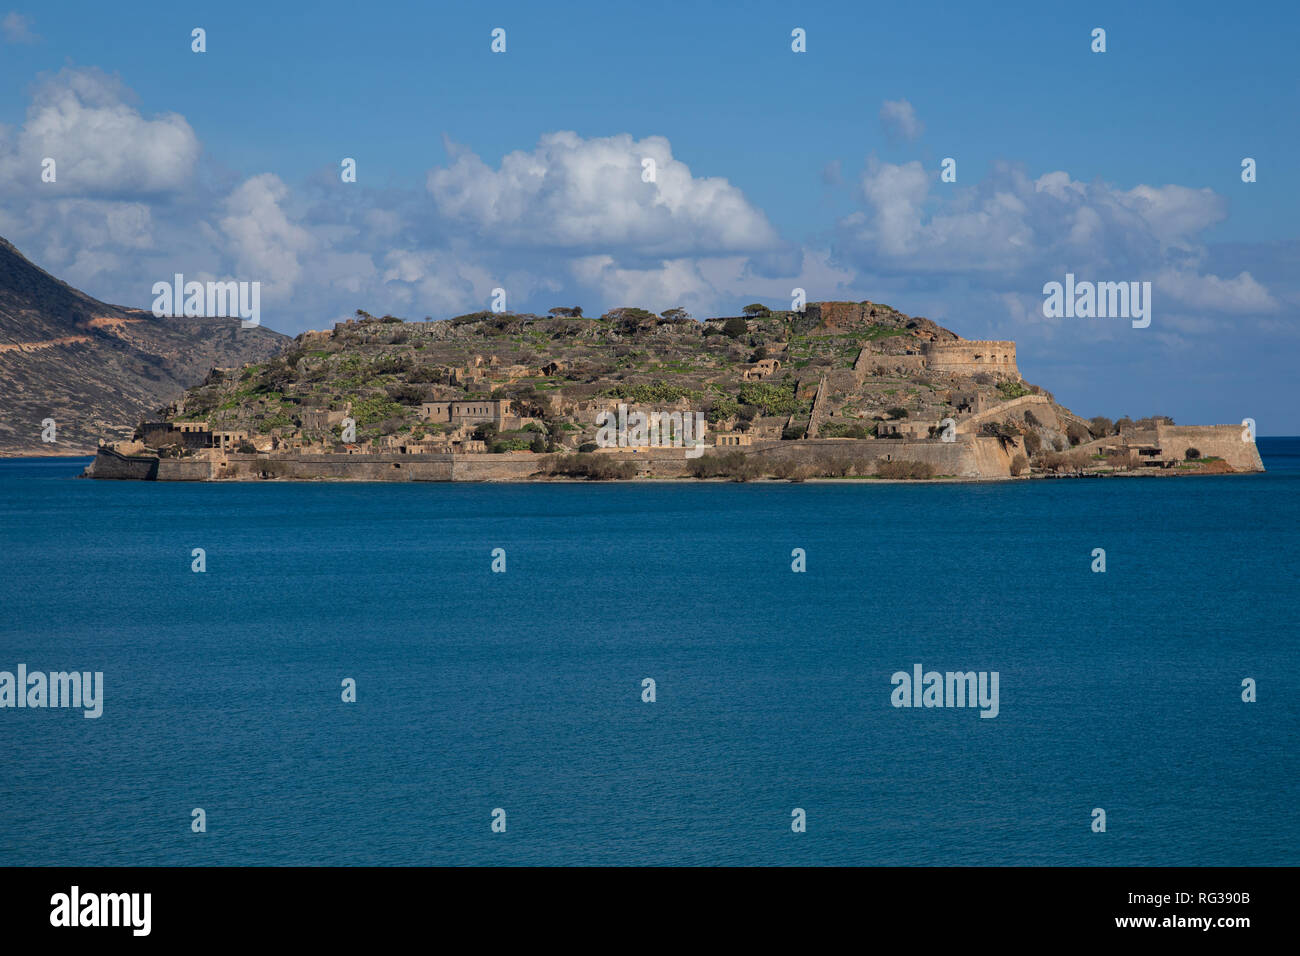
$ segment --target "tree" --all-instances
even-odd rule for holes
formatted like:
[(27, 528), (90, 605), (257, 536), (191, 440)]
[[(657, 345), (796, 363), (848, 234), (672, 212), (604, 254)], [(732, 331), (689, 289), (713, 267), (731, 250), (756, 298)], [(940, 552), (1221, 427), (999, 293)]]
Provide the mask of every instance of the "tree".
[(769, 309), (765, 306), (759, 303), (754, 303), (744, 307), (742, 311), (746, 316), (755, 317), (765, 317), (771, 314)]
[(691, 314), (681, 307), (664, 310), (660, 317), (670, 322), (679, 322), (691, 320)]
[(1190, 447), (1185, 451), (1185, 459), (1189, 461), (1194, 460), (1198, 460), (1203, 456), (1198, 448)]
[(1114, 424), (1110, 419), (1103, 416), (1095, 416), (1089, 420), (1090, 431), (1094, 438), (1101, 438), (1113, 433), (1114, 428)]
[(734, 317), (726, 320), (723, 326), (723, 333), (733, 339), (737, 339), (748, 333), (748, 324), (744, 318)]
[(886, 415), (892, 419), (900, 419), (907, 418), (909, 414), (908, 410), (906, 408), (899, 406), (889, 408), (886, 412)]

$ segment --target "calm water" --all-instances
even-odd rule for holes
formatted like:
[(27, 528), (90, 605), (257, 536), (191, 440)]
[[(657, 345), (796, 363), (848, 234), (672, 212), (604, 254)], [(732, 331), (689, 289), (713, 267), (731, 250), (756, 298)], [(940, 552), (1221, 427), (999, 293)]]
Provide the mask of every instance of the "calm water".
[[(1268, 475), (1177, 480), (1063, 481), (1008, 485), (494, 485), (156, 484), (76, 481), (84, 459), (0, 462), (0, 669), (104, 671), (104, 716), (90, 721), (73, 710), (0, 710), (0, 864), (1300, 864), (1297, 641), (1300, 439), (1260, 439)], [(889, 676), (920, 661), (926, 669), (999, 671), (1001, 715), (982, 720), (975, 709), (893, 709)], [(1108, 833), (1089, 832), (1092, 808), (1106, 808)], [(1240, 701), (1242, 678), (1257, 680), (1259, 703)], [(808, 832), (791, 833), (791, 808), (807, 810)], [(507, 550), (507, 573), (490, 573), (492, 548)], [(342, 678), (357, 680), (358, 703), (340, 701)], [(190, 832), (193, 807), (206, 809), (208, 833)], [(207, 573), (191, 572), (191, 548), (206, 549)], [(1089, 571), (1094, 547), (1107, 550), (1107, 573)], [(807, 573), (790, 572), (794, 547), (807, 550)], [(657, 680), (657, 702), (641, 702), (642, 678)], [(507, 833), (490, 832), (495, 807), (507, 810)]]

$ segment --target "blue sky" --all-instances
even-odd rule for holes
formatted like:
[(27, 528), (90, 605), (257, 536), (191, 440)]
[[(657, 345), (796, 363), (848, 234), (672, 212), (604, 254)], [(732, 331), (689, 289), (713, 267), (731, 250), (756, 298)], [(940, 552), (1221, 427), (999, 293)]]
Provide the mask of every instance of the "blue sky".
[[(1231, 9), (1215, 3), (949, 4), (866, 6), (859, 3), (410, 5), (319, 3), (291, 16), (273, 4), (57, 3), (6, 8), (0, 0), (0, 232), (41, 265), (102, 299), (147, 307), (151, 284), (174, 273), (263, 281), (263, 322), (286, 332), (324, 326), (358, 308), (435, 318), (486, 307), (491, 288), (506, 287), (512, 309), (543, 311), (553, 305), (687, 307), (698, 315), (733, 312), (755, 298), (780, 307), (797, 284), (812, 298), (869, 298), (933, 318), (967, 337), (1016, 338), (1024, 374), (1083, 414), (1170, 414), (1187, 423), (1258, 419), (1262, 433), (1284, 433), (1300, 350), (1296, 168), (1298, 88), (1293, 49), (1299, 8), (1278, 2)], [(1153, 281), (1153, 325), (1137, 331), (1121, 320), (1045, 320), (1041, 288), (1069, 271), (1096, 281)], [(342, 184), (337, 173), (342, 156), (358, 160), (358, 183)], [(659, 184), (640, 183), (640, 158), (660, 162)], [(39, 182), (40, 158), (58, 160), (58, 183)], [(507, 30), (507, 53), (489, 52), (491, 28)], [(943, 157), (957, 159), (957, 183), (938, 181)], [(207, 29), (207, 53), (190, 52), (190, 29)], [(807, 30), (807, 53), (790, 52), (792, 28)], [(1092, 28), (1106, 28), (1107, 52), (1090, 52)], [(1240, 161), (1256, 158), (1258, 182), (1242, 183)]]

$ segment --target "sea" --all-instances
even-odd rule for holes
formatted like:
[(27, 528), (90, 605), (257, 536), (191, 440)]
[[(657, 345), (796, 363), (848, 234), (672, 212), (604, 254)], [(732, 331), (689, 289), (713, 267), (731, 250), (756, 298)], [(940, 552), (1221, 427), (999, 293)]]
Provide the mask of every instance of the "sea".
[[(1265, 475), (979, 483), (548, 483), (544, 484), (158, 483), (79, 480), (88, 458), (0, 461), (0, 671), (102, 673), (102, 715), (87, 719), (86, 708), (0, 707), (0, 865), (1295, 865), (1300, 862), (1300, 671), (1296, 629), (1300, 592), (1300, 438), (1260, 438)], [(900, 681), (921, 672), (998, 674), (997, 714), (977, 706), (896, 706)]]

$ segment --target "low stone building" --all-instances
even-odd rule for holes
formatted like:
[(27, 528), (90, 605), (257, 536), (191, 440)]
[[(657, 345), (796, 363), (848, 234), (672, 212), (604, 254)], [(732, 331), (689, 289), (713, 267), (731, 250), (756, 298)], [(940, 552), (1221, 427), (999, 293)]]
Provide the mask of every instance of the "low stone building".
[(744, 380), (757, 380), (769, 377), (781, 368), (781, 362), (774, 358), (765, 358), (758, 361), (743, 371), (742, 376)]
[(427, 402), (421, 404), (421, 417), (427, 421), (455, 425), (477, 424), (492, 422), (504, 431), (513, 415), (512, 403), (508, 400), (484, 400), (469, 401)]

